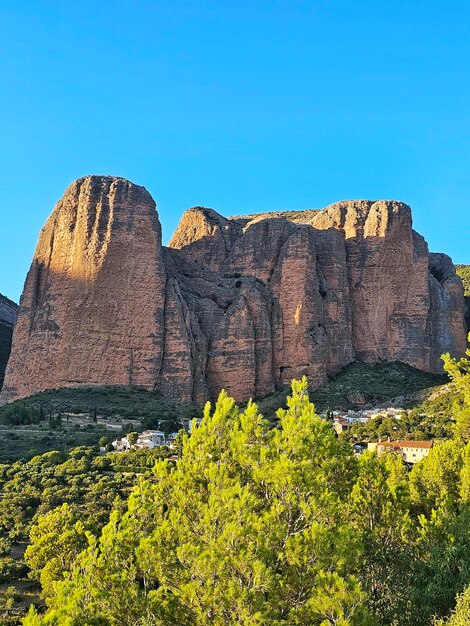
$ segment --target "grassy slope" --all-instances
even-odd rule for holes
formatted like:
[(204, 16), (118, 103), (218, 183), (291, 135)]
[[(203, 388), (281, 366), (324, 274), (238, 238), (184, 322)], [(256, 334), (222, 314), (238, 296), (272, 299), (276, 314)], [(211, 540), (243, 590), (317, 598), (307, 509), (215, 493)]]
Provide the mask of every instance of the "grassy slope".
[(155, 417), (159, 419), (170, 419), (187, 416), (195, 412), (195, 408), (162, 397), (160, 394), (135, 387), (104, 386), (100, 387), (91, 387), (69, 388), (45, 391), (25, 399), (0, 408), (0, 420), (7, 407), (20, 406), (27, 406), (42, 407), (45, 413), (65, 413), (77, 414), (82, 413), (91, 414), (96, 410), (97, 414), (103, 417), (120, 418), (128, 420)]
[(103, 427), (91, 425), (84, 430), (76, 430), (72, 428), (50, 429), (47, 422), (41, 425), (21, 426), (0, 426), (0, 464), (14, 462), (18, 460), (26, 461), (37, 455), (53, 450), (66, 452), (77, 446), (96, 446), (101, 436), (108, 433)]

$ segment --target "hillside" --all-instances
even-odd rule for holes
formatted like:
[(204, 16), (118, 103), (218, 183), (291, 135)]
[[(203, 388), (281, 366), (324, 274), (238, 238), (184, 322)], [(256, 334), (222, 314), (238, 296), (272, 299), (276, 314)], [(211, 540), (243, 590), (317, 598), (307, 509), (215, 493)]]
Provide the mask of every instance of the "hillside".
[(140, 420), (147, 419), (170, 420), (189, 416), (193, 413), (199, 414), (200, 410), (185, 404), (163, 398), (160, 394), (139, 388), (131, 387), (108, 386), (100, 387), (91, 387), (69, 388), (45, 391), (0, 407), (0, 420), (4, 420), (5, 416), (19, 414), (23, 411), (42, 409), (44, 415), (63, 413), (92, 416), (94, 414), (105, 420)]
[(7, 364), (11, 349), (12, 338), (13, 328), (10, 326), (0, 321), (0, 390), (2, 386), (5, 370)]
[(462, 278), (464, 289), (465, 296), (470, 296), (470, 265), (456, 264), (456, 270), (457, 274)]
[[(166, 461), (136, 466), (140, 476), (127, 506), (119, 500), (106, 527), (100, 523), (107, 513), (104, 489), (87, 488), (90, 483), (113, 479), (118, 497), (120, 484), (112, 456), (86, 462), (85, 451), (72, 451), (66, 461), (56, 453), (51, 456), (57, 466), (50, 468), (50, 456), (31, 460), (28, 474), (10, 471), (5, 504), (6, 511), (29, 477), (28, 494), (38, 483), (38, 465), (44, 466), (42, 486), (65, 475), (73, 485), (79, 470), (84, 488), (69, 505), (50, 511), (46, 498), (38, 501), (41, 513), (28, 528), (30, 545), (23, 555), (32, 579), (41, 584), (41, 596), (48, 608), (31, 611), (23, 626), (70, 624), (201, 626), (228, 624), (275, 626), (341, 624), (345, 626), (429, 626), (452, 611), (456, 598), (469, 584), (467, 447), (458, 437), (429, 446), (427, 457), (408, 468), (399, 454), (356, 454), (325, 420), (318, 418), (307, 396), (306, 381), (292, 381), (292, 392), (274, 430), (253, 406), (242, 412), (225, 393), (212, 411), (208, 410), (200, 426), (181, 440), (177, 462)], [(25, 506), (14, 509), (19, 518)]]
[[(371, 408), (384, 403), (393, 403), (402, 406), (413, 406), (420, 403), (426, 396), (448, 382), (448, 377), (423, 371), (399, 362), (392, 363), (388, 362), (369, 364), (354, 362), (345, 368), (325, 385), (311, 392), (311, 398), (318, 412), (323, 412), (327, 410), (343, 410), (365, 408)], [(269, 417), (273, 417), (276, 410), (284, 404), (287, 393), (287, 389), (261, 400), (259, 404), (261, 412)]]
[[(91, 416), (95, 414), (105, 421), (120, 420), (124, 421), (135, 420), (174, 420), (183, 419), (200, 414), (201, 410), (193, 406), (164, 398), (160, 394), (139, 388), (130, 387), (109, 386), (105, 387), (86, 387), (49, 390), (9, 404), (0, 408), (0, 421), (5, 421), (6, 417), (41, 408), (45, 416), (59, 413)], [(312, 398), (318, 411), (354, 408), (361, 406), (374, 406), (398, 397), (405, 398), (411, 396), (417, 392), (444, 384), (449, 381), (447, 376), (422, 371), (400, 362), (369, 364), (354, 362), (345, 368), (325, 385), (311, 392)], [(289, 386), (284, 389), (257, 400), (263, 412), (269, 413), (269, 407), (273, 410), (283, 405)]]
[[(0, 607), (15, 606), (5, 624), (16, 626), (32, 601), (44, 612), (49, 579), (39, 574), (55, 553), (56, 544), (69, 547), (72, 560), (86, 543), (85, 529), (98, 536), (113, 506), (122, 513), (131, 484), (146, 482), (146, 490), (159, 483), (151, 469), (158, 460), (172, 454), (168, 449), (145, 450), (97, 457), (97, 440), (105, 434), (116, 436), (124, 430), (138, 430), (143, 423), (156, 426), (166, 420), (173, 426), (180, 419), (199, 414), (195, 408), (166, 400), (156, 393), (134, 388), (104, 387), (50, 390), (0, 408), (0, 488), (0, 565), (4, 584), (0, 586)], [(288, 393), (286, 389), (259, 401), (260, 411), (270, 419), (271, 425), (258, 420), (258, 412), (247, 410), (238, 427), (232, 423), (239, 410), (226, 397), (219, 402), (213, 428), (207, 420), (190, 437), (183, 440), (182, 458), (189, 454), (189, 446), (193, 446), (195, 464), (189, 475), (200, 480), (201, 463), (225, 464), (235, 450), (252, 455), (253, 445), (265, 450), (268, 440), (276, 441), (284, 432), (310, 438), (310, 446), (301, 445), (308, 462), (318, 463), (318, 453), (310, 454), (321, 437), (330, 442), (325, 448), (331, 456), (325, 488), (331, 498), (332, 488), (338, 489), (342, 506), (339, 520), (343, 519), (346, 487), (356, 474), (350, 470), (355, 463), (361, 463), (341, 437), (337, 440), (327, 422), (305, 422), (305, 417), (291, 407), (297, 426), (292, 430), (292, 421), (280, 412), (273, 430), (275, 409), (285, 406)], [(454, 384), (445, 377), (420, 371), (401, 362), (376, 364), (352, 363), (326, 385), (311, 394), (318, 410), (367, 407), (381, 403), (416, 407), (405, 420), (412, 439), (414, 429), (422, 438), (435, 438), (436, 428), (452, 436), (452, 405), (458, 397)], [(49, 535), (51, 546), (44, 552), (37, 530), (43, 523), (47, 531), (49, 519), (58, 522), (60, 530)], [(395, 466), (393, 477), (405, 481), (416, 473), (406, 471), (399, 460), (389, 458), (382, 470)], [(256, 428), (267, 432), (248, 447), (235, 438), (253, 434), (248, 419), (256, 419)], [(358, 429), (350, 432), (347, 438), (361, 441), (377, 439), (360, 425)], [(289, 464), (283, 461), (274, 477), (281, 486), (287, 467), (297, 468), (299, 463)], [(394, 502), (392, 493), (383, 493), (383, 485), (373, 498)], [(389, 423), (376, 418), (377, 430), (387, 436)], [(376, 461), (366, 460), (364, 466), (374, 479)], [(323, 471), (314, 489), (308, 487), (309, 493), (316, 493), (326, 479)], [(178, 501), (178, 490), (172, 498), (165, 493), (165, 508)], [(415, 516), (423, 510), (414, 500), (408, 507)], [(75, 552), (71, 542), (71, 528), (75, 529), (73, 538), (80, 549)], [(410, 562), (416, 564), (416, 550), (409, 550)], [(293, 389), (302, 391), (304, 382), (293, 382)], [(455, 590), (440, 612), (448, 611)], [(298, 398), (307, 410), (308, 402), (302, 392)], [(371, 496), (369, 479), (364, 486), (366, 496)], [(358, 520), (363, 520), (362, 504), (358, 503)], [(231, 454), (218, 458), (225, 445)], [(221, 507), (221, 520), (225, 524), (227, 512)], [(221, 495), (221, 502), (230, 501), (231, 494)], [(437, 610), (433, 603), (427, 612), (432, 616)], [(393, 551), (403, 544), (401, 534)], [(222, 489), (218, 481), (213, 497)], [(26, 621), (31, 626), (46, 622)], [(327, 527), (336, 528), (328, 517)], [(407, 580), (403, 589), (410, 588), (411, 580)], [(171, 461), (171, 471), (180, 471)], [(235, 498), (237, 509), (240, 505), (238, 493)], [(182, 623), (172, 618), (167, 624)], [(278, 441), (272, 450), (282, 449)], [(421, 601), (416, 614), (422, 615)], [(132, 626), (136, 621), (119, 622)], [(303, 478), (306, 466), (303, 462), (301, 474)], [(453, 485), (456, 476), (451, 475), (449, 480)], [(210, 527), (205, 517), (203, 528)], [(78, 519), (85, 527), (74, 525)], [(252, 467), (245, 459), (243, 467)], [(80, 618), (79, 623), (93, 623)], [(410, 492), (404, 482), (404, 493)], [(246, 511), (244, 502), (239, 511)], [(140, 510), (138, 519), (145, 519)], [(396, 562), (387, 558), (383, 563)]]
[(68, 388), (43, 392), (7, 405), (0, 407), (0, 435), (4, 441), (0, 451), (0, 463), (20, 459), (25, 460), (37, 454), (56, 449), (67, 450), (79, 445), (96, 445), (100, 437), (104, 435), (113, 438), (125, 432), (158, 426), (168, 431), (178, 430), (181, 426), (181, 420), (189, 419), (200, 415), (200, 409), (163, 398), (160, 394), (137, 388), (123, 387), (91, 387), (87, 388)]
[[(178, 430), (185, 421), (201, 415), (201, 410), (189, 405), (166, 399), (157, 393), (138, 388), (109, 386), (109, 387), (68, 388), (43, 392), (7, 405), (0, 407), (0, 433), (4, 441), (0, 454), (0, 463), (17, 459), (27, 459), (36, 454), (55, 449), (65, 450), (78, 445), (94, 445), (103, 434), (113, 437), (124, 431), (159, 427), (171, 431)], [(311, 397), (318, 411), (370, 407), (395, 399), (401, 405), (415, 406), (434, 389), (447, 382), (447, 377), (424, 372), (402, 363), (380, 363), (373, 365), (353, 362), (327, 384), (312, 392)], [(258, 401), (260, 409), (265, 416), (273, 420), (277, 409), (284, 405), (288, 391), (287, 387)]]

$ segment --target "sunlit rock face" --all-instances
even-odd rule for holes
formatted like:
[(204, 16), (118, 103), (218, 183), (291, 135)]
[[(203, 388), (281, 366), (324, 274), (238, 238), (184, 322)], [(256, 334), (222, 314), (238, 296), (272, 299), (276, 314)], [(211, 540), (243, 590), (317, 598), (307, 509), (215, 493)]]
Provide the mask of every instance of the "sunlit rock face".
[(440, 354), (448, 351), (457, 356), (464, 353), (466, 344), (463, 287), (448, 256), (429, 254), (425, 240), (412, 230), (411, 209), (396, 201), (350, 201), (333, 204), (325, 209), (224, 218), (211, 209), (196, 207), (185, 212), (168, 248), (162, 248), (160, 228), (154, 202), (146, 190), (123, 179), (93, 176), (76, 181), (66, 192), (43, 228), (24, 290), (2, 397), (4, 402), (50, 388), (86, 384), (139, 385), (184, 402), (203, 403), (224, 388), (239, 401), (268, 394), (305, 373), (315, 387), (352, 361), (400, 360), (425, 370), (441, 371)]
[(162, 257), (161, 232), (154, 201), (145, 189), (119, 178), (93, 176), (77, 180), (69, 187), (42, 229), (31, 267), (26, 280), (13, 340), (13, 349), (7, 369), (2, 396), (7, 400), (28, 395), (44, 389), (89, 384), (137, 385), (152, 388), (160, 371), (164, 333), (165, 269)]

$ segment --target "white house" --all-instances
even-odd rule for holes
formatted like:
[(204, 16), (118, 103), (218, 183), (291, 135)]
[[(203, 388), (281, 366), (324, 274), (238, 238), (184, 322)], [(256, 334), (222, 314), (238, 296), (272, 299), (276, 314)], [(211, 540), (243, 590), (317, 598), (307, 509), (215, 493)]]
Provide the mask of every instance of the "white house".
[(351, 423), (344, 417), (334, 417), (333, 420), (333, 427), (334, 429), (338, 435), (350, 429), (351, 425)]
[(166, 439), (165, 435), (162, 431), (152, 430), (147, 430), (140, 434), (134, 447), (138, 449), (145, 448), (152, 449), (158, 446), (164, 445)]
[(129, 442), (128, 435), (122, 438), (114, 441), (112, 443), (113, 448), (117, 451), (127, 451), (132, 448), (137, 449), (147, 448), (148, 449), (152, 449), (158, 446), (167, 444), (167, 439), (164, 432), (156, 430), (146, 430), (138, 436), (137, 442), (133, 445)]
[(368, 445), (368, 449), (376, 449), (378, 455), (388, 452), (395, 452), (401, 454), (405, 462), (413, 464), (418, 462), (428, 455), (433, 446), (433, 441), (403, 441), (397, 440), (395, 441), (380, 441), (376, 443), (371, 443)]
[(123, 437), (123, 438), (112, 441), (112, 445), (115, 450), (120, 452), (124, 451), (128, 451), (130, 448), (130, 443), (127, 438), (128, 437)]

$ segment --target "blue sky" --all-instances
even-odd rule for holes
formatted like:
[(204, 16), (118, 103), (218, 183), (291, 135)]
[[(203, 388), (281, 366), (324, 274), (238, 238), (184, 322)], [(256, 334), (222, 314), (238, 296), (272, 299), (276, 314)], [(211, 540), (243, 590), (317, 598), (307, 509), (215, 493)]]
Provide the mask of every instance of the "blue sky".
[(0, 219), (0, 292), (18, 300), (40, 229), (63, 191), (75, 178), (91, 173), (120, 175), (147, 187), (156, 200), (167, 242), (185, 208), (199, 204), (212, 207), (226, 215), (269, 210), (317, 208), (344, 198), (397, 198), (412, 205), (415, 228), (425, 236), (432, 250), (450, 253), (455, 262), (470, 263), (470, 3), (466, 1), (401, 0), (261, 1), (80, 1), (6, 0), (0, 4)]

